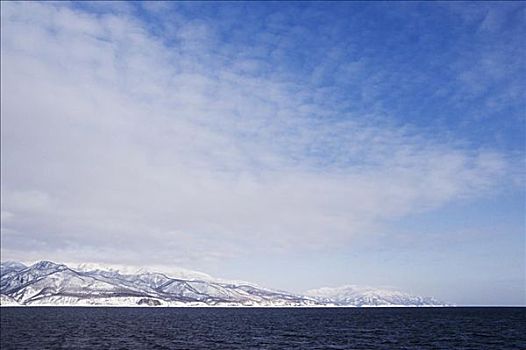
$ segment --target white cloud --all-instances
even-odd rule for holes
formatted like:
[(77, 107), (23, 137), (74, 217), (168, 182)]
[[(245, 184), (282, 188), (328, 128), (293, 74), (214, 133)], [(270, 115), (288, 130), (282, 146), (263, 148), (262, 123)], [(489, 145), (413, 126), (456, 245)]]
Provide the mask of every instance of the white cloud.
[(8, 211), (1, 211), (0, 221), (5, 222), (7, 221), (15, 215)]
[(421, 134), (410, 126), (390, 125), (380, 117), (351, 115), (330, 99), (325, 90), (299, 84), (285, 76), (264, 72), (258, 60), (218, 56), (213, 30), (204, 23), (183, 23), (176, 33), (179, 43), (168, 46), (145, 30), (137, 19), (114, 14), (95, 15), (43, 3), (11, 3), (2, 5), (2, 209), (14, 215), (4, 224), (22, 234), (3, 242), (3, 251), (29, 261), (45, 253), (60, 260), (101, 261), (139, 263), (146, 258), (156, 265), (169, 259), (189, 265), (198, 259), (218, 259), (273, 250), (320, 249), (351, 240), (357, 234), (372, 233), (385, 220), (444, 205), (460, 198), (480, 195), (501, 180), (508, 166), (504, 156), (487, 150), (469, 150), (440, 138)]

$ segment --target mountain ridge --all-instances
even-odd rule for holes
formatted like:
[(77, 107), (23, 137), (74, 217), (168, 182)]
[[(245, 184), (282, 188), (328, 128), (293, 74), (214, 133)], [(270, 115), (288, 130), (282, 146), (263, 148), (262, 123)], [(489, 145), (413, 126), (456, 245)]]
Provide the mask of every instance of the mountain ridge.
[(207, 306), (234, 307), (246, 306), (253, 307), (317, 307), (344, 306), (348, 307), (381, 306), (441, 306), (445, 305), (435, 299), (409, 295), (401, 292), (362, 287), (321, 288), (300, 294), (262, 287), (248, 282), (214, 279), (206, 274), (185, 270), (188, 276), (206, 276), (207, 279), (171, 277), (164, 273), (143, 270), (135, 274), (125, 273), (111, 269), (102, 269), (100, 265), (92, 265), (84, 264), (83, 268), (72, 268), (65, 264), (59, 264), (49, 261), (40, 261), (29, 266), (13, 261), (8, 261), (0, 263), (0, 306), (36, 306), (40, 305), (53, 306), (167, 306), (184, 307), (188, 306), (201, 307)]
[(337, 287), (324, 287), (307, 291), (305, 295), (313, 297), (319, 300), (329, 300), (337, 305), (374, 306), (403, 306), (409, 304), (415, 306), (442, 305), (443, 303), (434, 298), (411, 295), (411, 294), (396, 290), (376, 288), (367, 286), (348, 285)]

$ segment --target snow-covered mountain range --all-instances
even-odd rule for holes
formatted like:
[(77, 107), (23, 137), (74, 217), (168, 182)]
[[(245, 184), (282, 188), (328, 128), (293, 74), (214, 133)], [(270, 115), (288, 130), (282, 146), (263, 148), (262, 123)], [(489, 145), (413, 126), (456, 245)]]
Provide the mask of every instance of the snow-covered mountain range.
[(298, 306), (419, 306), (437, 306), (442, 304), (434, 299), (414, 296), (399, 292), (351, 286), (339, 288), (323, 288), (310, 291), (302, 295), (260, 287), (250, 283), (216, 280), (206, 274), (184, 271), (184, 277), (170, 277), (162, 273), (143, 271), (132, 273), (90, 265), (82, 265), (76, 268), (71, 268), (66, 265), (46, 261), (42, 261), (29, 266), (16, 262), (2, 262), (0, 269), (0, 302), (1, 306), (18, 305), (125, 306), (277, 306), (281, 307)]
[(331, 288), (326, 287), (307, 291), (305, 295), (312, 297), (322, 302), (328, 302), (344, 306), (352, 305), (357, 306), (434, 306), (443, 305), (445, 304), (431, 297), (424, 297), (412, 295), (394, 290), (383, 289), (352, 285), (341, 286), (343, 287)]

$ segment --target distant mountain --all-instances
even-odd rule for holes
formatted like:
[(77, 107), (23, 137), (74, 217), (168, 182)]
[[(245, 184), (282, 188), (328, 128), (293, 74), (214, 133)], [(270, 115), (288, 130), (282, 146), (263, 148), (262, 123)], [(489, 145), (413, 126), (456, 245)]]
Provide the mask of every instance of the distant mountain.
[(232, 282), (216, 280), (205, 274), (183, 270), (185, 276), (192, 276), (197, 278), (174, 278), (162, 273), (150, 272), (144, 270), (133, 273), (110, 269), (97, 265), (82, 265), (75, 269), (68, 266), (47, 261), (42, 261), (29, 266), (16, 262), (2, 262), (0, 268), (0, 304), (4, 306), (25, 305), (138, 306), (274, 306), (278, 307), (335, 306), (386, 306), (390, 305), (415, 306), (440, 305), (435, 299), (411, 296), (403, 293), (376, 289), (366, 289), (350, 286), (335, 289), (323, 288), (307, 292), (308, 296), (264, 288), (245, 282)]
[(405, 293), (399, 291), (382, 289), (352, 285), (347, 285), (342, 287), (332, 288), (326, 287), (307, 291), (305, 294), (314, 298), (321, 302), (328, 302), (343, 306), (353, 305), (358, 307), (363, 306), (441, 306), (445, 304), (431, 297), (426, 297), (416, 296)]

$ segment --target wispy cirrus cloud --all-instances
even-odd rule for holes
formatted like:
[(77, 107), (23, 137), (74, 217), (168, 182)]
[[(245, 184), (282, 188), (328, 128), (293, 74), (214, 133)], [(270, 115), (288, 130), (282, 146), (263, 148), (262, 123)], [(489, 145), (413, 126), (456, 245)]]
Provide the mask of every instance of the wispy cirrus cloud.
[[(267, 251), (307, 251), (350, 242), (357, 235), (375, 233), (386, 220), (437, 208), (460, 199), (481, 196), (502, 185), (511, 166), (507, 155), (482, 147), (470, 147), (441, 133), (433, 135), (421, 128), (391, 119), (385, 108), (349, 109), (349, 103), (334, 95), (335, 87), (324, 86), (324, 74), (334, 75), (332, 60), (338, 60), (338, 51), (328, 52), (327, 65), (319, 64), (308, 79), (296, 79), (293, 72), (269, 65), (270, 57), (280, 57), (292, 44), (270, 30), (260, 34), (261, 47), (238, 47), (223, 43), (218, 29), (208, 22), (177, 16), (165, 28), (165, 37), (153, 32), (146, 22), (127, 12), (92, 12), (58, 4), (30, 3), (5, 3), (2, 8), (2, 210), (11, 214), (8, 220), (3, 220), (2, 249), (5, 256), (37, 260), (43, 253), (55, 259), (139, 264), (146, 254), (153, 265), (174, 261), (196, 267), (202, 259), (218, 260), (238, 255), (263, 254)], [(372, 62), (364, 60), (335, 66), (358, 77)], [(378, 101), (372, 76), (362, 94)], [(276, 15), (268, 19), (269, 29), (282, 27), (284, 19)], [(301, 35), (304, 29), (299, 27), (290, 30)]]

